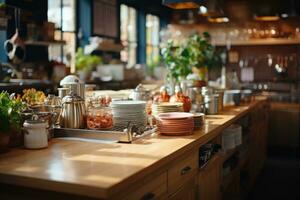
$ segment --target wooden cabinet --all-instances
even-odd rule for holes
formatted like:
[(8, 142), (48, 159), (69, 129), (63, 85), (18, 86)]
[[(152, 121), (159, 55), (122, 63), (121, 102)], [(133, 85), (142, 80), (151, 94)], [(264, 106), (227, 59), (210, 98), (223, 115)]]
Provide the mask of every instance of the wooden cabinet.
[(198, 176), (198, 196), (200, 200), (219, 200), (221, 196), (220, 193), (221, 172), (220, 159), (221, 158), (219, 155), (215, 155), (209, 162), (208, 160), (208, 164), (199, 171)]
[(177, 159), (168, 170), (168, 191), (169, 195), (171, 195), (177, 191), (185, 184), (190, 180), (195, 177), (196, 174), (198, 170), (198, 151), (192, 151), (187, 153), (180, 158)]
[[(167, 189), (167, 173), (165, 172), (153, 178), (149, 177), (148, 179), (145, 179), (141, 182), (137, 183), (137, 187), (131, 190), (131, 192), (129, 191), (123, 196), (126, 197), (121, 199), (132, 200), (144, 200), (159, 199), (163, 199), (166, 197)], [(118, 199), (120, 198), (115, 198)]]
[(293, 104), (287, 103), (271, 103), (270, 116), (270, 124), (269, 122), (270, 133), (268, 138), (270, 147), (279, 148), (287, 148), (296, 150), (299, 146), (299, 142), (300, 142), (299, 138), (300, 128), (299, 121), (300, 123), (300, 105)]
[[(179, 190), (169, 197), (170, 200), (195, 200), (196, 198), (196, 182), (195, 178), (193, 178), (190, 180), (179, 189)], [(209, 200), (208, 198), (207, 200)]]
[(118, 37), (118, 22), (117, 15), (118, 17), (117, 11), (117, 7), (116, 0), (93, 0), (93, 18), (92, 16), (93, 22), (93, 34), (96, 35), (106, 36), (116, 38)]

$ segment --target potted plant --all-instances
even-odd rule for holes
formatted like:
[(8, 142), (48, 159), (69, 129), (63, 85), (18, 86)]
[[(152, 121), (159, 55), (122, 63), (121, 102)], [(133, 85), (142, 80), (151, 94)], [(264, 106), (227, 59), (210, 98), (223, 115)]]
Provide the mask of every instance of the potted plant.
[(162, 48), (161, 53), (166, 66), (169, 71), (169, 78), (170, 78), (174, 79), (177, 83), (181, 80), (186, 78), (186, 76), (192, 72), (190, 62), (190, 53), (187, 42), (182, 44), (178, 47), (174, 46), (173, 41), (169, 40), (166, 46)]
[(22, 118), (21, 113), (25, 108), (25, 106), (19, 98), (15, 98), (14, 95), (10, 95), (6, 92), (1, 92), (0, 95), (0, 152), (6, 151), (8, 148), (10, 140), (12, 133), (20, 132), (22, 124)]
[(76, 61), (75, 66), (76, 64), (76, 70), (78, 74), (80, 79), (84, 80), (88, 79), (90, 73), (93, 69), (93, 68), (102, 63), (102, 61), (101, 57), (94, 55), (88, 55), (84, 54), (83, 48), (78, 48), (76, 54)]
[(192, 65), (193, 73), (197, 74), (201, 81), (206, 82), (208, 81), (208, 71), (213, 68), (217, 66), (221, 66), (220, 63), (220, 57), (213, 46), (211, 45), (210, 40), (211, 39), (209, 33), (205, 32), (202, 35), (202, 36), (197, 33), (190, 36), (187, 41), (189, 50), (189, 54), (191, 63), (190, 64)]

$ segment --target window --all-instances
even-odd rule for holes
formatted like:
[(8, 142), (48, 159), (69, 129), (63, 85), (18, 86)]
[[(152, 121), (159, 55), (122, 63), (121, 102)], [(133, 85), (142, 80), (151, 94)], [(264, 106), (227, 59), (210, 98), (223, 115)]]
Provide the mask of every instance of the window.
[(120, 17), (121, 41), (124, 46), (124, 50), (121, 51), (121, 60), (125, 62), (127, 62), (127, 66), (130, 67), (136, 64), (137, 60), (137, 29), (137, 14), (135, 9), (131, 7), (125, 6), (127, 5), (122, 4), (120, 10)]
[(62, 46), (57, 45), (49, 46), (49, 59), (58, 61), (63, 62), (71, 66), (71, 72), (75, 72), (75, 62), (76, 40), (76, 19), (75, 15), (76, 11), (76, 0), (48, 0), (48, 21), (52, 22), (56, 24), (55, 40), (62, 40), (66, 41), (66, 45)]
[(147, 66), (153, 66), (158, 64), (159, 62), (159, 19), (157, 16), (149, 14), (147, 14), (146, 17), (146, 46), (147, 44), (146, 53), (146, 60)]

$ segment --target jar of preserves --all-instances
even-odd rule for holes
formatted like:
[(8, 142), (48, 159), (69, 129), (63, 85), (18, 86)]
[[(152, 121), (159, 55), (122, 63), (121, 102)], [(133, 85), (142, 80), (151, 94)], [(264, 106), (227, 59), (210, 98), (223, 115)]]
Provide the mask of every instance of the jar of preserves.
[(100, 103), (98, 99), (91, 99), (88, 104), (87, 119), (87, 125), (88, 129), (101, 130), (109, 129), (113, 127), (113, 118), (112, 109), (108, 106), (106, 106)]

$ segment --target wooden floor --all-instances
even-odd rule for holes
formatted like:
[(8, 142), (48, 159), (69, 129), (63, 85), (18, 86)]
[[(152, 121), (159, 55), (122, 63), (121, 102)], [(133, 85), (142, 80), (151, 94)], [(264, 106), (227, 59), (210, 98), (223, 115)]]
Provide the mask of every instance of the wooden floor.
[(278, 199), (300, 199), (300, 158), (295, 156), (285, 155), (286, 156), (280, 155), (273, 155), (268, 157), (264, 169), (258, 179), (253, 191), (252, 192), (247, 200), (257, 200)]

